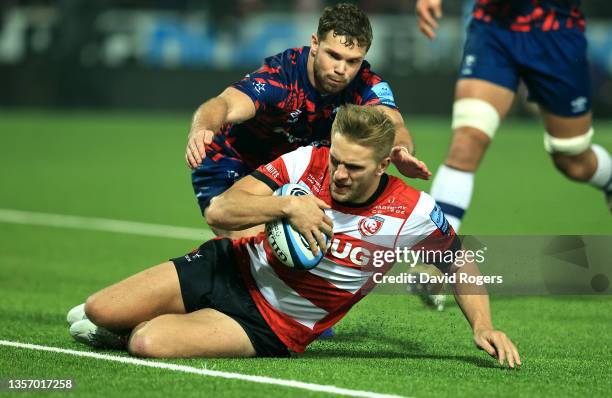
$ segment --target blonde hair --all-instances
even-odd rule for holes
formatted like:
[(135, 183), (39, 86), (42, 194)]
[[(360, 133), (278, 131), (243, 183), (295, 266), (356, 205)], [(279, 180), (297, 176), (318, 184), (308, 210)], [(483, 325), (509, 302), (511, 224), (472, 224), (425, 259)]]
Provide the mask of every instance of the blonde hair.
[(382, 112), (370, 106), (360, 106), (352, 104), (346, 104), (341, 106), (336, 115), (331, 131), (331, 135), (340, 134), (347, 138), (351, 141), (363, 146), (372, 148), (376, 157), (377, 162), (389, 156), (395, 139), (395, 127), (389, 117)]

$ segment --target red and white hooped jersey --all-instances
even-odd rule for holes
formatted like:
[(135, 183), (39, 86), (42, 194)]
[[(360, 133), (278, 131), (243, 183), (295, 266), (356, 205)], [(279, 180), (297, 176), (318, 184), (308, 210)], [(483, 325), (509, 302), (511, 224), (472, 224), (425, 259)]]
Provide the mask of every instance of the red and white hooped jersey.
[(333, 201), (330, 195), (330, 174), (328, 168), (329, 148), (307, 146), (290, 152), (259, 168), (253, 175), (273, 188), (289, 183), (297, 183), (305, 185), (318, 197), (330, 205), (332, 210), (327, 212), (333, 221), (333, 237), (330, 248), (319, 265), (310, 271), (298, 271), (288, 268), (276, 259), (263, 233), (255, 237), (234, 240), (237, 260), (248, 289), (262, 316), (284, 344), (293, 351), (300, 352), (322, 332), (340, 320), (350, 308), (366, 295), (375, 285), (373, 281), (373, 273), (386, 273), (394, 263), (390, 261), (379, 267), (373, 267), (371, 261), (374, 250), (392, 250), (405, 247), (410, 248), (423, 247), (426, 241), (435, 242), (435, 246), (444, 250), (452, 245), (455, 234), (433, 199), (427, 194), (411, 187), (398, 178), (384, 174), (375, 194), (365, 203), (358, 206)]

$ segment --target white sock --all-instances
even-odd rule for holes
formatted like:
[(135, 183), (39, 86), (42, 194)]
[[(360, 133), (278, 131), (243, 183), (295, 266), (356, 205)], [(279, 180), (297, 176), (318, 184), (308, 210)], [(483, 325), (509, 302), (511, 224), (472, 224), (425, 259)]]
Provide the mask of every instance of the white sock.
[(464, 213), (467, 209), (471, 201), (474, 183), (474, 173), (458, 170), (442, 164), (437, 171), (432, 184), (431, 191), (431, 196), (435, 199), (442, 209), (448, 221), (456, 232), (458, 232)]
[(601, 146), (594, 143), (591, 148), (595, 154), (597, 161), (597, 167), (595, 172), (589, 181), (589, 183), (607, 192), (612, 191), (612, 159), (609, 152)]

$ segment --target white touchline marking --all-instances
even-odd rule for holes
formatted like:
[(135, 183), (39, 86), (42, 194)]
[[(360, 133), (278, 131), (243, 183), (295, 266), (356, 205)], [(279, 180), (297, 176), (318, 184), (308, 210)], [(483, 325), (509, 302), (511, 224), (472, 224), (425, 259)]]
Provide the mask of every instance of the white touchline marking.
[(0, 340), (0, 346), (5, 346), (59, 353), (104, 360), (122, 363), (194, 374), (212, 377), (219, 377), (227, 379), (233, 379), (265, 384), (269, 384), (307, 390), (355, 397), (376, 398), (407, 398), (397, 395), (379, 394), (379, 393), (341, 388), (329, 385), (323, 385), (301, 382), (293, 380), (286, 380), (262, 376), (246, 375), (244, 374), (201, 369), (189, 366), (146, 360), (130, 357), (116, 356), (91, 352), (66, 349), (55, 347)]
[(87, 230), (122, 233), (167, 238), (202, 241), (210, 239), (215, 236), (208, 228), (194, 228), (157, 224), (111, 219), (35, 212), (7, 209), (0, 209), (0, 222), (27, 225), (35, 225)]

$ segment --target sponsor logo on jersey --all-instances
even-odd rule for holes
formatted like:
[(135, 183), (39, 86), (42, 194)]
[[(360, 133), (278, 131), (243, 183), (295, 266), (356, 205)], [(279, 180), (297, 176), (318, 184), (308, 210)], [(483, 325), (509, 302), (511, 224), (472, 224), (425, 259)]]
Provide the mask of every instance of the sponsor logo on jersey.
[(360, 232), (363, 236), (371, 236), (377, 233), (381, 228), (384, 222), (384, 218), (377, 216), (370, 216), (359, 221), (358, 227)]
[(330, 249), (331, 255), (339, 259), (348, 259), (352, 263), (359, 266), (363, 266), (367, 265), (370, 259), (371, 253), (368, 249), (358, 246), (353, 246), (352, 243), (343, 241), (337, 238), (333, 238)]
[(387, 105), (395, 106), (394, 96), (388, 83), (384, 82), (380, 82), (372, 87), (372, 90), (380, 100), (382, 104)]
[(264, 91), (265, 91), (265, 83), (261, 82), (258, 82), (254, 81), (253, 83), (255, 91), (259, 94)]
[(302, 113), (302, 111), (301, 109), (297, 109), (290, 113), (290, 116), (287, 122), (292, 124), (298, 122), (299, 118)]
[(265, 170), (269, 172), (272, 176), (273, 178), (278, 179), (280, 175), (280, 172), (270, 163), (269, 163), (265, 166)]
[(437, 203), (429, 215), (432, 221), (436, 226), (443, 234), (447, 234), (449, 231), (449, 224), (445, 217), (443, 212)]

